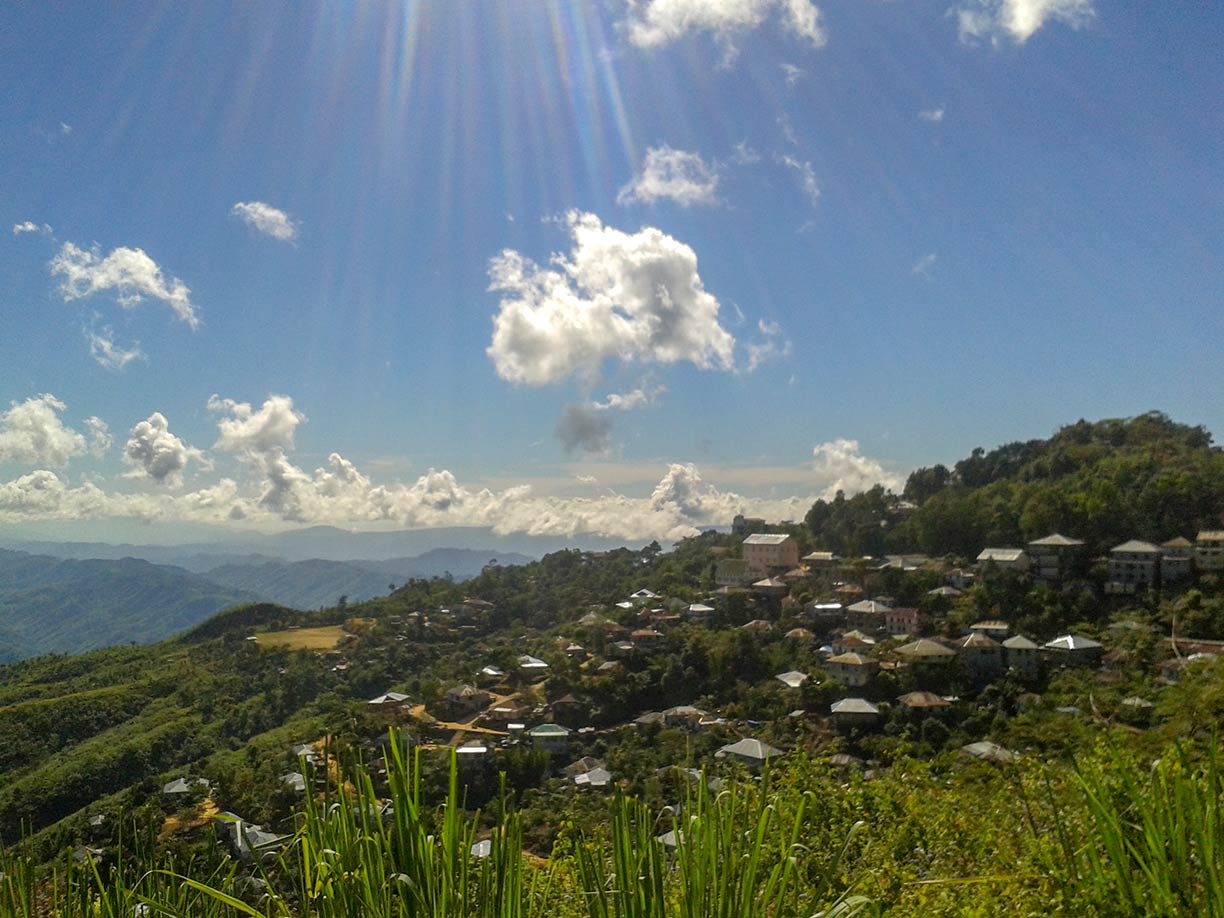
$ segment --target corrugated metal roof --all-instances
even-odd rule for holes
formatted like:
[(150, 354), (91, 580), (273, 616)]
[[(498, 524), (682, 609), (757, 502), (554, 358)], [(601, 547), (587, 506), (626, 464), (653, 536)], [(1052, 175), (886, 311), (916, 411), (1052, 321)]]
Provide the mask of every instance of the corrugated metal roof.
[(1161, 550), (1160, 547), (1148, 542), (1140, 540), (1129, 540), (1112, 548), (1110, 552), (1153, 554), (1159, 554)]
[(1064, 536), (1058, 533), (1054, 533), (1043, 538), (1028, 542), (1029, 546), (1050, 547), (1079, 547), (1085, 544), (1083, 541)]
[(751, 535), (745, 538), (743, 544), (748, 545), (779, 545), (791, 538), (788, 534), (771, 534), (762, 533)]
[(981, 551), (976, 560), (980, 562), (992, 561), (999, 562), (1015, 562), (1025, 555), (1023, 549), (1015, 548), (986, 548)]
[(861, 698), (846, 698), (833, 703), (830, 710), (834, 714), (866, 714), (879, 715), (879, 707)]

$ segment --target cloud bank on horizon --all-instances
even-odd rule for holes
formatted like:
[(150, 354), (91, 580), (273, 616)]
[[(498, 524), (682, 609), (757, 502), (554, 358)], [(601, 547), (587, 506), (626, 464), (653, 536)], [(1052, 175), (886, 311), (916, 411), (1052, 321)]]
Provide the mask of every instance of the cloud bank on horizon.
[[(567, 536), (588, 535), (632, 540), (676, 540), (728, 522), (739, 513), (777, 519), (800, 519), (815, 499), (875, 486), (898, 488), (902, 479), (862, 453), (856, 440), (840, 439), (813, 447), (809, 495), (779, 498), (745, 496), (707, 483), (694, 463), (668, 462), (648, 496), (631, 496), (606, 489), (593, 497), (542, 495), (527, 484), (498, 490), (465, 486), (448, 470), (431, 469), (411, 482), (377, 483), (337, 452), (330, 453), (325, 466), (307, 472), (291, 458), (297, 428), (307, 420), (287, 395), (271, 395), (259, 406), (213, 396), (206, 407), (218, 417), (214, 456), (171, 433), (169, 420), (158, 411), (133, 426), (121, 456), (128, 470), (120, 480), (149, 482), (153, 490), (130, 491), (98, 478), (74, 483), (63, 467), (88, 452), (98, 455), (112, 447), (108, 426), (97, 418), (86, 419), (88, 436), (63, 424), (64, 403), (48, 394), (13, 405), (0, 418), (0, 463), (59, 468), (36, 468), (0, 484), (0, 521), (125, 519), (264, 524), (279, 523), (345, 525), (393, 524), (407, 528), (454, 526), (488, 527), (500, 534)], [(194, 467), (197, 476), (214, 471), (223, 454), (236, 457), (239, 473), (184, 491), (185, 475)], [(623, 402), (651, 397), (636, 392), (612, 397)]]

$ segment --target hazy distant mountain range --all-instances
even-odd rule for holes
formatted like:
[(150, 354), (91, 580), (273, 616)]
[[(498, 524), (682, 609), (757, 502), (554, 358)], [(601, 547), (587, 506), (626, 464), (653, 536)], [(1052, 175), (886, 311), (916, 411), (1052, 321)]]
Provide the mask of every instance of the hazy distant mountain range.
[[(105, 535), (94, 541), (77, 541), (63, 538), (58, 532), (34, 537), (29, 528), (18, 529), (0, 527), (0, 547), (66, 558), (104, 558), (137, 557), (157, 563), (175, 564), (199, 571), (224, 563), (246, 563), (243, 558), (262, 555), (264, 560), (304, 561), (313, 559), (381, 561), (416, 556), (441, 547), (479, 551), (494, 557), (517, 555), (537, 558), (560, 549), (609, 550), (627, 544), (623, 541), (594, 536), (554, 537), (494, 533), (490, 528), (457, 527), (436, 529), (375, 532), (354, 532), (324, 525), (271, 534), (247, 533), (199, 525), (169, 532), (151, 525), (149, 536), (142, 544), (118, 543)], [(83, 523), (71, 529), (75, 533), (91, 532)]]
[(239, 589), (221, 587), (213, 581), (180, 568), (154, 564), (138, 559), (67, 560), (0, 550), (0, 663), (51, 652), (70, 653), (131, 642), (151, 643), (178, 633), (231, 605), (253, 601), (259, 596)]
[(341, 596), (354, 603), (390, 592), (391, 584), (401, 585), (411, 578), (449, 575), (456, 580), (466, 580), (477, 575), (486, 564), (494, 560), (506, 565), (525, 563), (534, 559), (513, 553), (497, 554), (466, 549), (435, 549), (419, 556), (378, 561), (358, 560), (345, 562), (317, 559), (296, 562), (266, 561), (259, 563), (229, 563), (208, 570), (203, 575), (220, 586), (234, 587), (255, 593), (265, 600), (303, 610), (335, 605)]
[[(72, 653), (129, 642), (152, 643), (186, 630), (231, 605), (264, 600), (305, 610), (335, 605), (342, 595), (352, 603), (384, 594), (411, 578), (449, 575), (458, 581), (474, 577), (490, 560), (509, 565), (533, 560), (524, 554), (470, 549), (436, 548), (414, 557), (337, 560), (320, 559), (288, 560), (265, 553), (242, 554), (225, 545), (149, 546), (43, 542), (16, 544), (24, 550), (0, 550), (0, 663), (47, 653)], [(317, 545), (331, 538), (333, 546), (351, 534), (335, 530), (305, 534), (296, 547)], [(363, 540), (362, 545), (386, 551), (405, 540)]]

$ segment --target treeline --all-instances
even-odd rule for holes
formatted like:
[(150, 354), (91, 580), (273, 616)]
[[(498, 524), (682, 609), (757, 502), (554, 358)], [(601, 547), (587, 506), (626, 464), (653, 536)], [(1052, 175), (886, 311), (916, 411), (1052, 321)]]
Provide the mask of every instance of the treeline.
[(804, 520), (816, 546), (848, 556), (908, 552), (973, 557), (985, 546), (1018, 546), (1056, 531), (1085, 540), (1093, 553), (1105, 553), (1114, 545), (1131, 538), (1160, 542), (1181, 534), (1191, 539), (1199, 528), (1219, 528), (1224, 517), (1224, 455), (1205, 428), (1176, 423), (1162, 413), (1153, 412), (1133, 418), (1078, 422), (1062, 428), (1050, 439), (1006, 444), (988, 452), (979, 448), (949, 469), (941, 464), (912, 472), (901, 496), (878, 487), (848, 498), (839, 493), (832, 501), (817, 500)]

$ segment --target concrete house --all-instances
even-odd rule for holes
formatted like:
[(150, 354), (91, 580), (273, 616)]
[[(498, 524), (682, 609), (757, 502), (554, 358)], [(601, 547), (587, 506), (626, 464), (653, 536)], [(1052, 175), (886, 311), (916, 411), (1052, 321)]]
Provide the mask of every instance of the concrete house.
[(457, 714), (469, 714), (478, 711), (489, 703), (490, 697), (488, 693), (469, 684), (464, 684), (452, 688), (447, 691), (445, 698), (446, 705), (449, 710)]
[(814, 551), (804, 556), (800, 559), (811, 573), (815, 573), (834, 570), (840, 565), (842, 560), (836, 553), (829, 551)]
[(857, 629), (845, 632), (833, 640), (832, 645), (835, 652), (840, 653), (869, 651), (874, 648), (877, 642), (874, 638)]
[(1032, 563), (1031, 571), (1036, 579), (1049, 583), (1058, 583), (1076, 573), (1083, 561), (1085, 546), (1085, 542), (1056, 533), (1043, 538), (1031, 541), (1027, 544), (1027, 551)]
[(1001, 644), (981, 632), (975, 631), (957, 642), (957, 650), (967, 671), (974, 680), (979, 682), (991, 680), (1005, 671), (1005, 651)]
[(1152, 543), (1139, 540), (1129, 540), (1111, 549), (1109, 559), (1109, 574), (1105, 592), (1117, 594), (1130, 594), (1146, 592), (1159, 586), (1160, 581), (1162, 549)]
[(781, 750), (775, 748), (757, 739), (742, 739), (737, 742), (723, 746), (715, 754), (715, 758), (727, 758), (741, 763), (750, 768), (758, 768), (765, 764), (769, 759), (784, 754)]
[(978, 621), (969, 626), (969, 631), (974, 632), (979, 632), (997, 641), (1001, 641), (1009, 635), (1010, 631), (1010, 626), (1006, 621), (994, 619)]
[(869, 631), (883, 632), (886, 628), (887, 614), (893, 611), (889, 605), (873, 600), (865, 600), (851, 604), (846, 610), (847, 618), (847, 623), (853, 628)]
[(1184, 537), (1179, 536), (1162, 543), (1161, 573), (1162, 583), (1174, 583), (1189, 579), (1193, 574), (1195, 549), (1194, 544)]
[(1096, 666), (1100, 661), (1103, 651), (1103, 644), (1082, 636), (1067, 634), (1056, 638), (1043, 645), (1042, 650), (1055, 665), (1078, 666)]
[(520, 671), (526, 675), (533, 678), (541, 678), (547, 674), (549, 667), (547, 663), (531, 655), (522, 655), (517, 658), (517, 664)]
[(950, 708), (952, 703), (942, 697), (928, 691), (914, 691), (898, 697), (898, 704), (904, 709), (913, 713), (926, 714)]
[(683, 613), (684, 618), (695, 624), (707, 624), (715, 612), (714, 608), (703, 603), (692, 603), (686, 607)]
[(553, 717), (562, 722), (575, 723), (587, 717), (588, 705), (584, 701), (571, 694), (567, 694), (549, 704), (549, 710)]
[(848, 687), (861, 687), (869, 684), (879, 671), (879, 661), (854, 652), (848, 652), (831, 657), (825, 661), (825, 667), (830, 676), (835, 679), (841, 684)]
[(980, 572), (990, 570), (1028, 572), (1031, 566), (1030, 558), (1023, 549), (1013, 548), (984, 548), (975, 559)]
[(788, 534), (776, 534), (759, 533), (747, 536), (742, 543), (742, 558), (749, 570), (755, 573), (758, 577), (792, 569), (799, 566), (799, 546), (797, 541)]
[(366, 703), (373, 709), (388, 710), (397, 710), (406, 704), (409, 700), (409, 696), (405, 694), (397, 692), (388, 692), (371, 699)]
[(800, 688), (810, 678), (808, 674), (797, 671), (789, 671), (776, 675), (774, 678), (788, 687), (794, 689)]
[(905, 662), (914, 666), (945, 666), (951, 663), (957, 656), (956, 652), (942, 644), (930, 639), (922, 638), (897, 648), (894, 652)]
[(198, 793), (207, 794), (211, 789), (211, 784), (207, 779), (200, 777), (190, 778), (182, 777), (169, 782), (161, 788), (164, 795), (175, 796), (190, 795)]
[(864, 726), (876, 723), (881, 713), (877, 706), (861, 698), (845, 698), (835, 702), (831, 706), (831, 712), (834, 722), (839, 726)]
[(544, 724), (533, 728), (526, 733), (535, 748), (542, 749), (551, 753), (560, 753), (566, 751), (569, 746), (571, 731), (566, 727), (556, 724)]
[(1199, 571), (1218, 571), (1224, 569), (1224, 530), (1204, 530), (1198, 532), (1195, 541), (1195, 563)]
[(752, 585), (753, 591), (762, 596), (778, 599), (785, 596), (789, 593), (790, 587), (786, 581), (777, 577), (768, 577), (761, 580), (755, 581)]
[(733, 519), (731, 529), (732, 534), (738, 536), (743, 536), (764, 529), (767, 525), (765, 519), (761, 518), (750, 518), (746, 517), (741, 514), (737, 514)]
[(912, 607), (903, 607), (899, 608), (892, 608), (885, 612), (885, 629), (890, 636), (898, 637), (919, 634), (922, 629), (924, 623), (922, 614), (919, 609)]
[(1015, 671), (1026, 679), (1033, 679), (1039, 676), (1041, 663), (1040, 649), (1036, 643), (1022, 635), (1016, 635), (1005, 639), (1002, 643), (1008, 668)]

